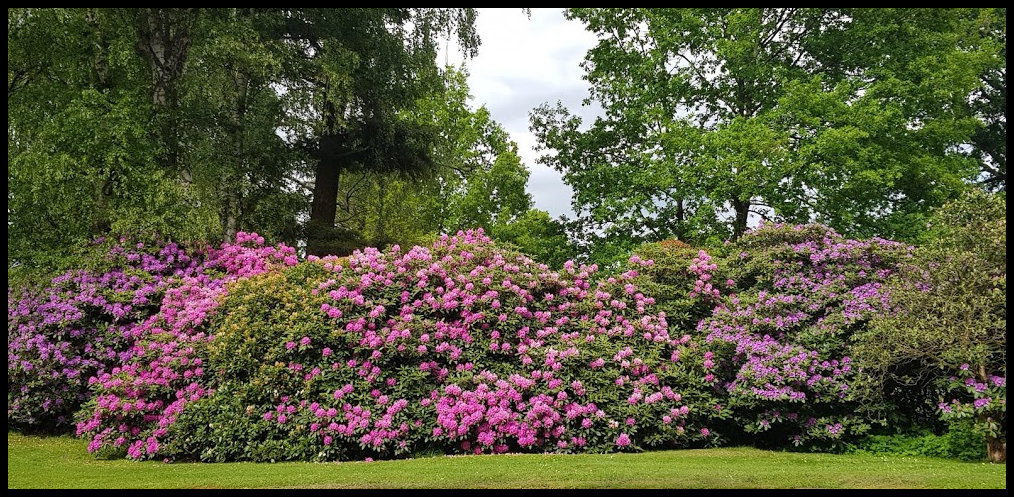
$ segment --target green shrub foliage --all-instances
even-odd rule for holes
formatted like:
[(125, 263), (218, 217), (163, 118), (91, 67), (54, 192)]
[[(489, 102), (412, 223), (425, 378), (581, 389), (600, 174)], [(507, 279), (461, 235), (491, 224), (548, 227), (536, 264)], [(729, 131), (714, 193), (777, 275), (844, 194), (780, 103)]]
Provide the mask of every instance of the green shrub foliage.
[[(693, 330), (701, 319), (710, 316), (717, 300), (715, 292), (717, 283), (711, 280), (711, 273), (715, 268), (707, 252), (693, 247), (679, 240), (673, 239), (641, 245), (634, 251), (638, 258), (638, 262), (628, 262), (625, 270), (636, 269), (639, 274), (633, 281), (642, 292), (653, 297), (656, 310), (666, 313), (667, 321), (670, 327), (683, 330)], [(639, 260), (652, 260), (653, 264), (646, 267), (640, 267)], [(709, 284), (713, 285), (705, 291)]]
[(935, 387), (936, 396), (923, 399), (934, 407), (944, 421), (962, 423), (970, 421), (987, 442), (991, 461), (1005, 460), (1006, 367), (1006, 205), (1004, 196), (972, 192), (942, 208), (933, 219), (934, 240), (918, 250), (916, 258), (904, 267), (903, 275), (890, 285), (893, 311), (874, 320), (869, 331), (860, 336), (858, 356), (869, 369), (883, 375), (885, 382), (895, 382), (909, 389)]

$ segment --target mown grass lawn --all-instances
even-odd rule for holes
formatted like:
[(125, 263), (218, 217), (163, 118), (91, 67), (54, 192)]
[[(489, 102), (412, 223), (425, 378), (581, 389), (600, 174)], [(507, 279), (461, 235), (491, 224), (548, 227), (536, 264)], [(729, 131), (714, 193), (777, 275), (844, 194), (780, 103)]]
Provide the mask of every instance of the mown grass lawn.
[(39, 437), (8, 433), (8, 488), (241, 488), (272, 487), (337, 488), (430, 488), (453, 487), (478, 488), (612, 488), (635, 487), (703, 488), (1006, 488), (1006, 466), (916, 457), (814, 454), (763, 451), (751, 448), (731, 448), (602, 455), (513, 455), (440, 457), (393, 461), (330, 463), (288, 463), (266, 464), (244, 463), (214, 464), (135, 462), (124, 460), (97, 460), (86, 453), (84, 441), (66, 437)]

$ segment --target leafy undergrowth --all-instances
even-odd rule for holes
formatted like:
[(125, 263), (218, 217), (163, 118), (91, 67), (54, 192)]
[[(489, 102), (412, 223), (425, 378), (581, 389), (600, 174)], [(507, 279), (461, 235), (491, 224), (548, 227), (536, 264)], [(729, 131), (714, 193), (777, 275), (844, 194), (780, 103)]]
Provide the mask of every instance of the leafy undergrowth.
[(84, 450), (87, 441), (64, 437), (44, 438), (8, 433), (8, 488), (19, 488), (379, 488), (993, 488), (1006, 489), (1006, 465), (971, 463), (921, 457), (816, 454), (766, 451), (752, 448), (726, 448), (595, 455), (544, 455), (540, 454), (433, 457), (392, 461), (331, 463), (191, 463), (169, 464), (120, 460), (97, 460)]

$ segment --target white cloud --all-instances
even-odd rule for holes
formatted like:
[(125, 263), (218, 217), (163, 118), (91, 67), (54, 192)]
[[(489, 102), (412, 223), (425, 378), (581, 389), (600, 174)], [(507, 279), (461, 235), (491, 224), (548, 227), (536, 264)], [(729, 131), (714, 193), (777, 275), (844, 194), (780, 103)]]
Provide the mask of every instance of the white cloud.
[[(507, 9), (479, 8), (477, 29), (482, 41), (477, 57), (466, 62), (469, 75), (469, 85), (475, 106), (486, 105), (494, 119), (502, 124), (518, 144), (521, 157), (532, 172), (528, 187), (537, 207), (546, 210), (554, 217), (564, 214), (574, 215), (570, 205), (572, 190), (563, 182), (559, 173), (535, 162), (538, 154), (534, 149), (536, 139), (529, 129), (528, 113), (544, 102), (555, 103), (558, 99), (569, 109), (588, 120), (599, 113), (597, 108), (581, 108), (581, 101), (587, 94), (587, 87), (580, 64), (586, 52), (596, 44), (596, 38), (579, 22), (566, 20), (561, 9), (532, 9), (530, 19), (519, 8)], [(453, 45), (449, 53), (440, 55), (438, 60), (459, 64), (462, 58)]]

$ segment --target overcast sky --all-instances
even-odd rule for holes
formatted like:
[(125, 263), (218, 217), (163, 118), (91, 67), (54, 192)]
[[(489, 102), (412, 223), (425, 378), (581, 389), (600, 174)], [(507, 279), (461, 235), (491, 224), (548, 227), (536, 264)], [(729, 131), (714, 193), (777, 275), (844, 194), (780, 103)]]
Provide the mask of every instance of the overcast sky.
[[(599, 112), (598, 108), (582, 107), (581, 100), (587, 96), (587, 83), (582, 79), (583, 71), (579, 66), (585, 54), (596, 42), (595, 36), (584, 30), (583, 23), (565, 20), (562, 9), (531, 9), (530, 20), (520, 8), (502, 9), (478, 8), (477, 29), (482, 41), (477, 57), (466, 62), (473, 107), (486, 105), (495, 121), (501, 123), (518, 145), (521, 158), (531, 171), (528, 187), (537, 208), (548, 211), (554, 218), (564, 213), (572, 217), (571, 200), (572, 190), (563, 183), (559, 173), (536, 162), (535, 137), (529, 130), (529, 112), (543, 103), (560, 101), (573, 113), (580, 115), (587, 124)], [(456, 66), (462, 60), (460, 53), (452, 46), (445, 59)]]

